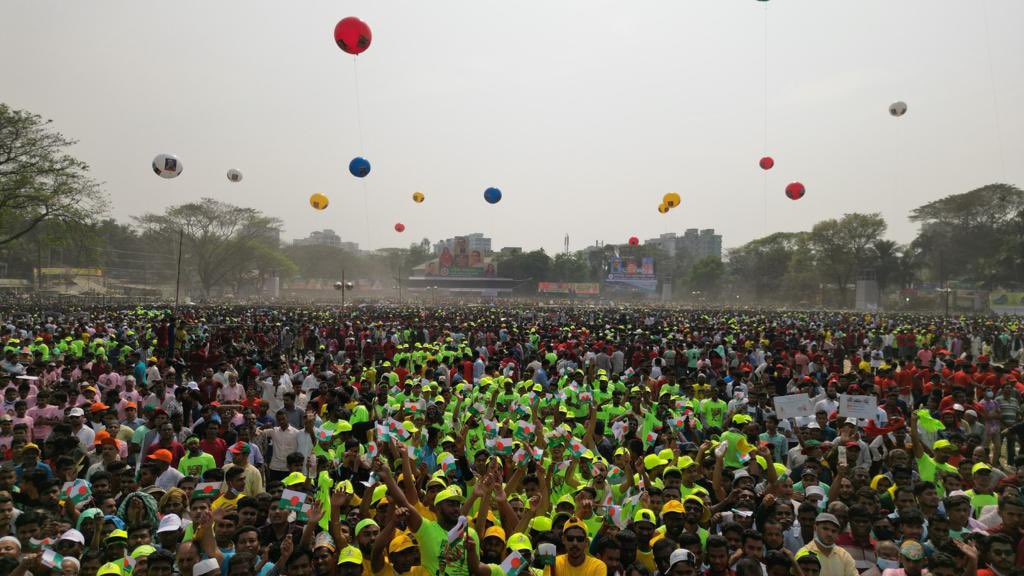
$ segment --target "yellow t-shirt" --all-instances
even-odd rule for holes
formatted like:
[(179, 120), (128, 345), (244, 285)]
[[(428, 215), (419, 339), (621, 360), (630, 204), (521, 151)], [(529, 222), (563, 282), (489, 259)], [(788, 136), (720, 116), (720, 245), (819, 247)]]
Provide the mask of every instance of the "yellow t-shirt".
[[(581, 566), (571, 566), (567, 555), (563, 554), (556, 557), (555, 564), (555, 569), (558, 576), (607, 576), (607, 566), (601, 561), (588, 555)], [(551, 567), (545, 567), (544, 576), (550, 576), (551, 572)]]

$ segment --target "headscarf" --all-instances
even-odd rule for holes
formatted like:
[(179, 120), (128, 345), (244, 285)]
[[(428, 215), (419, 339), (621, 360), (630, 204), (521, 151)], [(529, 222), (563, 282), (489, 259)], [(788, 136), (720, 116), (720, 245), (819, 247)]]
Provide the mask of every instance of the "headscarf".
[(139, 491), (130, 494), (123, 500), (117, 511), (118, 516), (126, 519), (128, 509), (130, 504), (133, 499), (141, 499), (145, 509), (147, 518), (146, 519), (153, 528), (155, 530), (159, 522), (157, 514), (157, 503), (152, 495)]
[(188, 501), (187, 498), (187, 493), (181, 489), (176, 487), (168, 490), (160, 500), (158, 508), (161, 512), (167, 502), (173, 499), (179, 499), (187, 506)]
[(76, 523), (76, 529), (80, 531), (84, 520), (91, 519), (89, 518), (103, 517), (102, 509), (96, 508), (90, 508), (81, 512), (81, 513)]
[(104, 522), (112, 522), (115, 526), (115, 528), (121, 530), (125, 529), (125, 524), (123, 520), (119, 516), (115, 515), (105, 515), (104, 518)]

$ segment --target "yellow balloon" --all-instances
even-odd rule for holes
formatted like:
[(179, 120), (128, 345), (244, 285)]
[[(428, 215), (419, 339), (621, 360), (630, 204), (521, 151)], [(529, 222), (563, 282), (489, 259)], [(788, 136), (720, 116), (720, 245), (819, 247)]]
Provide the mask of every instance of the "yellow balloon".
[(663, 204), (670, 208), (674, 208), (681, 204), (681, 198), (679, 194), (674, 192), (671, 192), (664, 195), (663, 200)]
[(658, 209), (659, 213), (666, 214), (669, 210), (669, 206), (665, 203), (663, 203), (658, 206)]
[(418, 203), (422, 203), (425, 199), (425, 195), (421, 192), (415, 192), (412, 196), (414, 202)]
[(310, 204), (314, 209), (319, 210), (323, 210), (328, 207), (329, 201), (327, 196), (321, 193), (314, 193), (309, 199)]

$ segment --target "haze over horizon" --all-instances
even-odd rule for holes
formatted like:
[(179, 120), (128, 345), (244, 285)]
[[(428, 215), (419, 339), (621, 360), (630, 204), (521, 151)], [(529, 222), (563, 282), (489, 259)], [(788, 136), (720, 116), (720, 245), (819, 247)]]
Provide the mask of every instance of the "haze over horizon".
[[(997, 182), (1024, 185), (1024, 109), (1014, 104), (1024, 100), (1024, 3), (1015, 0), (814, 2), (807, 0), (621, 3), (575, 0), (553, 3), (367, 1), (282, 3), (266, 1), (178, 2), (157, 12), (154, 5), (118, 0), (104, 2), (6, 1), (0, 20), (0, 50), (5, 54), (3, 103), (52, 119), (56, 129), (80, 142), (75, 150), (110, 194), (112, 216), (119, 220), (205, 197), (253, 207), (284, 220), (286, 241), (326, 227), (370, 250), (482, 231), (495, 245), (560, 251), (566, 233), (573, 249), (694, 228), (714, 228), (730, 248), (772, 232), (807, 230), (817, 221), (851, 212), (881, 212), (889, 224), (888, 238), (908, 243), (917, 231), (906, 215), (926, 202)], [(365, 20), (374, 31), (371, 48), (357, 58), (338, 50), (331, 35), (336, 21), (351, 14)], [(158, 153), (174, 153), (185, 165), (181, 177), (167, 181), (154, 175), (149, 164)], [(353, 156), (366, 156), (374, 169), (364, 181), (351, 177), (346, 167)], [(656, 209), (662, 195), (680, 192), (683, 205), (662, 216)], [(789, 181), (803, 181), (808, 194), (796, 203), (782, 193)], [(330, 197), (329, 209), (317, 213), (307, 202), (315, 191)], [(504, 191), (501, 203), (489, 206), (481, 195), (491, 185)], [(905, 117), (890, 117), (888, 105), (901, 99), (909, 105)], [(776, 160), (766, 179), (756, 162), (766, 153)], [(241, 169), (245, 179), (234, 185), (224, 176), (229, 168)], [(410, 200), (416, 190), (427, 195), (422, 205)], [(764, 85), (767, 61), (767, 147)]]

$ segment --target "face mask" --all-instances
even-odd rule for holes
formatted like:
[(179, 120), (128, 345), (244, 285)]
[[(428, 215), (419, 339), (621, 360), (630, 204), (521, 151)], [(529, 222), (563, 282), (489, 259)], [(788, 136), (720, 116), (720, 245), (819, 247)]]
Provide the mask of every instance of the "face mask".
[(835, 544), (827, 545), (821, 541), (819, 537), (815, 534), (814, 538), (814, 542), (821, 548), (825, 550), (830, 550), (834, 548)]
[(900, 565), (898, 561), (894, 560), (890, 560), (883, 558), (878, 558), (876, 561), (877, 565), (880, 570), (893, 569), (898, 569)]

